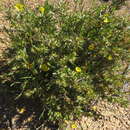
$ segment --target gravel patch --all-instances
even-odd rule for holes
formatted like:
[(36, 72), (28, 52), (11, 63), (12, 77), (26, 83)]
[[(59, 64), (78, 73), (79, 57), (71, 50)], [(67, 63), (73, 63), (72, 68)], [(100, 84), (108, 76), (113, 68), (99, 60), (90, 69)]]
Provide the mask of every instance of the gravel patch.
[[(77, 128), (74, 130), (130, 130), (130, 106), (127, 107), (129, 108), (126, 108), (122, 107), (117, 104), (110, 103), (106, 101), (99, 101), (96, 106), (94, 106), (97, 112), (100, 113), (101, 116), (96, 120), (92, 117), (83, 117), (77, 122), (76, 120), (75, 124), (77, 124)], [(72, 129), (70, 124), (73, 124), (69, 122), (68, 124), (69, 124), (66, 129), (66, 130), (70, 130)]]

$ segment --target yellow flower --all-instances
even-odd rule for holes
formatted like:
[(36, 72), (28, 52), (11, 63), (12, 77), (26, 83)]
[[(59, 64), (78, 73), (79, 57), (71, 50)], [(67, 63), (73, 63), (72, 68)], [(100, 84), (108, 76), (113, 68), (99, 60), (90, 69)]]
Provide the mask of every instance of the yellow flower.
[(78, 127), (77, 126), (76, 124), (72, 124), (71, 127), (72, 128), (74, 129)]
[(98, 107), (94, 106), (91, 108), (95, 111), (98, 109), (96, 108)]
[(95, 48), (93, 44), (92, 44), (88, 46), (89, 51), (90, 50), (94, 50), (94, 48)]
[(76, 72), (81, 72), (81, 68), (79, 67), (77, 67), (75, 68)]
[(49, 68), (46, 64), (42, 64), (41, 66), (40, 64), (40, 69), (46, 72), (50, 69)]
[(111, 55), (109, 55), (108, 58), (108, 60), (112, 60), (113, 59)]
[(45, 8), (41, 7), (39, 7), (39, 11), (42, 13), (44, 13), (45, 12)]
[(103, 22), (106, 23), (110, 22), (109, 21), (107, 17), (105, 17)]
[(14, 6), (17, 11), (23, 11), (24, 9), (24, 5), (19, 3)]
[(22, 114), (26, 111), (25, 108), (20, 108), (22, 109), (17, 109), (17, 111), (18, 113)]

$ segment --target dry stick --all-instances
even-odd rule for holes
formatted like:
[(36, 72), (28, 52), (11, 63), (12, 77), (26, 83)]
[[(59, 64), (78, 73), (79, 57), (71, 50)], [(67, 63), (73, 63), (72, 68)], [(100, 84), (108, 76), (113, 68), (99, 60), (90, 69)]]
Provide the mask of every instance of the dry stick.
[(81, 124), (81, 122), (78, 118), (79, 127), (80, 125), (81, 130), (83, 130), (83, 128)]
[(44, 128), (44, 124), (42, 124), (37, 128), (36, 129), (36, 130), (40, 130), (40, 128)]

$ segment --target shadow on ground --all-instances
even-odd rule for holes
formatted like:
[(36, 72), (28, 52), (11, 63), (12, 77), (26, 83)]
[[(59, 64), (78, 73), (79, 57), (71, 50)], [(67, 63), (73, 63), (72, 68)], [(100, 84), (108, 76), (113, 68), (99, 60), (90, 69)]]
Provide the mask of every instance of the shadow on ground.
[[(47, 119), (45, 120), (39, 120), (39, 117), (42, 111), (41, 106), (38, 99), (31, 100), (27, 99), (14, 100), (14, 95), (10, 93), (8, 93), (2, 89), (0, 89), (0, 129), (4, 129), (9, 130), (7, 129), (16, 130), (37, 130), (35, 129), (40, 130), (45, 128), (45, 127), (52, 130), (56, 130), (57, 129), (56, 126), (51, 126), (51, 125), (46, 123)], [(24, 111), (22, 110), (23, 108), (24, 110)]]
[[(3, 58), (2, 60), (0, 57), (0, 130), (37, 130), (41, 130), (45, 128), (51, 129), (52, 130), (56, 130), (57, 128), (57, 126), (51, 124), (53, 123), (47, 123), (47, 117), (44, 117), (44, 120), (40, 120), (39, 118), (41, 113), (42, 113), (43, 107), (42, 107), (39, 99), (20, 98), (16, 100), (16, 94), (17, 96), (19, 92), (14, 91), (14, 90), (10, 85), (10, 83), (8, 83), (8, 79), (6, 79), (6, 76), (4, 77), (5, 74), (8, 73), (8, 72), (10, 68), (7, 62), (9, 57), (10, 58), (11, 58), (13, 53), (13, 50), (8, 49), (4, 51), (8, 53), (4, 53)], [(6, 55), (9, 54), (11, 55)]]

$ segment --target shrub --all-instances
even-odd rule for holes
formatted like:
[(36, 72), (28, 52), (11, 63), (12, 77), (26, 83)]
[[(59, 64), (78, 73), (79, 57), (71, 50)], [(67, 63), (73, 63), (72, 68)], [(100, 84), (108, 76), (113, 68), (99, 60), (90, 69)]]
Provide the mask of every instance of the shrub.
[(92, 103), (99, 98), (105, 98), (120, 102), (122, 102), (122, 92), (120, 91), (126, 79), (121, 70), (123, 61), (128, 62), (128, 44), (124, 42), (125, 38), (127, 34), (125, 29), (126, 25), (126, 21), (122, 18), (114, 16), (114, 10), (110, 11), (108, 6), (104, 5), (86, 12), (78, 10), (73, 11), (68, 7), (66, 3), (58, 4), (55, 5), (45, 2), (45, 4), (33, 10), (28, 8), (24, 5), (17, 4), (16, 6), (8, 11), (7, 16), (10, 23), (10, 27), (13, 32), (7, 32), (11, 40), (13, 51), (14, 49), (13, 57), (11, 61), (11, 69), (9, 75), (11, 79), (10, 83), (10, 87), (14, 89), (18, 93), (17, 98), (22, 96), (33, 99), (34, 98), (39, 98), (43, 106), (43, 110), (41, 117), (47, 116), (49, 121), (55, 122), (75, 118), (85, 114), (87, 108), (90, 108)]

